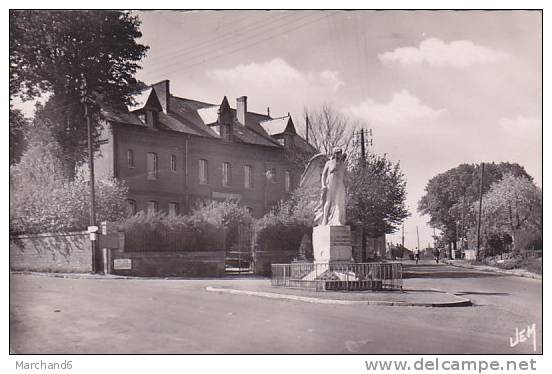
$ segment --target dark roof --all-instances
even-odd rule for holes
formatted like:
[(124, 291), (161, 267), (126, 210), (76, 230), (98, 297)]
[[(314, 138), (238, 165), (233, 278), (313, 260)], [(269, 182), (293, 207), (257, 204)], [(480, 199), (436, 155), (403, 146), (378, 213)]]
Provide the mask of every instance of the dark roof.
[[(192, 135), (217, 138), (220, 136), (210, 127), (211, 123), (205, 123), (198, 110), (211, 107), (211, 111), (217, 109), (213, 107), (220, 107), (220, 105), (189, 99), (177, 97), (170, 95), (169, 102), (169, 113), (159, 112), (159, 122), (160, 128)], [(260, 123), (272, 119), (268, 115), (251, 112), (246, 112), (246, 126), (234, 119), (234, 137), (237, 141), (249, 144), (253, 144), (278, 148), (282, 147), (277, 140), (270, 136)], [(147, 127), (138, 117), (138, 112), (126, 112), (109, 108), (102, 108), (102, 114), (106, 120), (119, 123), (138, 126), (146, 128)], [(142, 97), (143, 102), (148, 102), (152, 93), (156, 96), (150, 87), (142, 92), (142, 96), (147, 92), (148, 98)], [(231, 108), (229, 109), (236, 119), (236, 110)], [(225, 105), (228, 105), (227, 99)]]

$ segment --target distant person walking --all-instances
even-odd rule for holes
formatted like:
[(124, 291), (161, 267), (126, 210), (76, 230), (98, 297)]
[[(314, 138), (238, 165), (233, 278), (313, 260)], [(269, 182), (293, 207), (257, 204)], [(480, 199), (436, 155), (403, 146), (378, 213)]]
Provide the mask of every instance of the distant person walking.
[(416, 264), (418, 264), (418, 263), (420, 259), (420, 251), (417, 246), (415, 250), (415, 252), (414, 250)]
[(435, 248), (433, 252), (435, 261), (437, 262), (435, 263), (439, 263), (440, 252), (438, 248)]

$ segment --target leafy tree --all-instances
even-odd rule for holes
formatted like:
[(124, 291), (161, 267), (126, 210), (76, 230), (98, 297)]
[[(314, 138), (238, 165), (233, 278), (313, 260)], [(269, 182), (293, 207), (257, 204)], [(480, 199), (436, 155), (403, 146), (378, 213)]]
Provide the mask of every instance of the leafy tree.
[(19, 96), (25, 99), (32, 99), (47, 93), (53, 96), (51, 104), (42, 108), (50, 112), (57, 111), (50, 119), (58, 129), (53, 133), (61, 146), (69, 149), (68, 153), (78, 157), (72, 162), (77, 163), (81, 161), (83, 156), (74, 151), (75, 143), (84, 144), (86, 139), (83, 102), (86, 97), (93, 123), (97, 123), (102, 105), (119, 108), (131, 102), (131, 94), (140, 85), (133, 76), (139, 67), (138, 63), (149, 48), (135, 42), (142, 35), (139, 29), (140, 21), (128, 12), (112, 11), (91, 11), (11, 10), (9, 19), (10, 47), (9, 59), (10, 65), (10, 97)]
[[(82, 178), (71, 180), (63, 173), (63, 160), (58, 156), (62, 153), (59, 145), (47, 129), (38, 128), (30, 133), (28, 147), (21, 157), (21, 161), (10, 168), (10, 231), (16, 233), (33, 233), (49, 231), (60, 231), (83, 230), (88, 224), (89, 191), (86, 180)], [(117, 221), (125, 216), (125, 201), (128, 189), (122, 182), (111, 179), (99, 179), (97, 184), (98, 220)]]
[(347, 184), (348, 188), (347, 215), (348, 220), (361, 225), (368, 237), (380, 237), (381, 235), (395, 232), (404, 219), (410, 216), (405, 205), (406, 197), (406, 182), (399, 163), (394, 164), (384, 156), (369, 154), (366, 159), (354, 164), (350, 170)]
[(10, 104), (9, 113), (9, 160), (11, 165), (18, 162), (23, 152), (24, 146), (24, 131), (26, 126), (28, 122), (20, 110), (14, 109)]
[[(472, 227), (476, 222), (476, 212), (473, 208), (473, 204), (479, 197), (481, 165), (462, 164), (457, 167), (435, 176), (427, 182), (424, 195), (418, 203), (418, 212), (429, 215), (430, 219), (430, 226), (440, 229), (444, 240), (449, 243), (449, 251), (456, 248), (456, 238), (467, 237), (467, 228)], [(483, 185), (483, 193), (487, 192), (492, 184), (502, 179), (504, 175), (510, 173), (516, 176), (521, 176), (532, 180), (523, 167), (515, 163), (486, 163)], [(464, 231), (462, 227), (461, 222), (464, 222)]]
[(518, 242), (518, 236), (523, 231), (542, 231), (542, 191), (531, 181), (524, 177), (517, 177), (512, 174), (506, 174), (501, 181), (494, 183), (483, 197), (482, 212), (482, 225), (487, 232), (496, 233), (504, 232), (508, 233), (511, 238), (514, 250), (521, 250), (520, 246)]

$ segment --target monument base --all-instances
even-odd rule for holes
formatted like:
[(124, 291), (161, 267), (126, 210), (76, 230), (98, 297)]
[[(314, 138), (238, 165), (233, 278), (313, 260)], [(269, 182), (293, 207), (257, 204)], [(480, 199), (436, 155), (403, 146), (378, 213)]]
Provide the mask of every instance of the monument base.
[(353, 262), (350, 226), (318, 226), (313, 228), (313, 245), (314, 263), (348, 263)]
[(335, 290), (359, 291), (364, 290), (398, 290), (402, 288), (402, 265), (398, 263), (385, 262), (373, 263), (354, 263), (352, 256), (351, 231), (349, 226), (318, 226), (313, 229), (313, 241), (314, 262), (299, 262), (288, 264), (272, 264), (272, 285), (276, 286), (320, 291)]

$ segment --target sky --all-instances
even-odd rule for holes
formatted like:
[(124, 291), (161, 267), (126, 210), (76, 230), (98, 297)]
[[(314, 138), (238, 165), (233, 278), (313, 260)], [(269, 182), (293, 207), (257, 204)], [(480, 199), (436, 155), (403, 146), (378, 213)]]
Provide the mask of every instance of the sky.
[[(273, 117), (290, 113), (298, 127), (302, 126), (304, 109), (329, 104), (355, 121), (360, 120), (373, 131), (373, 152), (387, 155), (392, 161), (399, 162), (407, 180), (407, 203), (411, 216), (405, 222), (405, 246), (413, 248), (417, 245), (416, 230), (418, 226), (421, 247), (432, 242), (432, 229), (426, 224), (430, 217), (417, 214), (417, 204), (429, 179), (462, 163), (496, 162), (507, 161), (522, 164), (538, 185), (542, 186), (542, 14), (535, 11), (328, 11), (157, 11), (135, 12), (142, 21), (140, 42), (151, 47), (136, 78), (149, 84), (169, 78), (173, 95), (219, 104), (225, 94), (233, 107), (238, 96), (248, 96), (248, 110), (265, 113), (268, 106)], [(400, 242), (400, 233), (388, 235), (388, 241)]]

